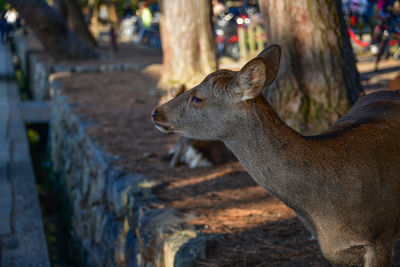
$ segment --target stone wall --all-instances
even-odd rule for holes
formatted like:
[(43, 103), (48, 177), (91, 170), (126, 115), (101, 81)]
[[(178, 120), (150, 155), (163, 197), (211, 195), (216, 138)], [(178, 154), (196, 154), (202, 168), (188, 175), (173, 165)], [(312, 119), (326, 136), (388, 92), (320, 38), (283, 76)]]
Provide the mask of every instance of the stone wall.
[(30, 87), (32, 94), (34, 100), (47, 100), (50, 98), (49, 91), (50, 87), (48, 79), (53, 71), (51, 66), (50, 66), (48, 61), (43, 60), (43, 56), (33, 53), (28, 54), (29, 76), (29, 81)]
[(72, 212), (71, 216), (72, 234), (87, 262), (91, 266), (191, 266), (196, 259), (205, 258), (206, 243), (215, 236), (205, 235), (196, 231), (171, 208), (159, 209), (152, 208), (152, 204), (160, 201), (152, 192), (157, 183), (149, 180), (141, 174), (126, 173), (113, 166), (114, 157), (97, 146), (86, 133), (90, 125), (73, 113), (72, 108), (67, 102), (61, 85), (55, 78), (59, 75), (87, 72), (104, 72), (142, 69), (144, 67), (132, 62), (99, 62), (71, 64), (65, 63), (56, 64), (46, 56), (37, 43), (27, 43), (27, 37), (20, 33), (16, 33), (14, 41), (15, 53), (18, 58), (22, 72), (29, 85), (35, 100), (51, 100), (52, 112), (50, 123), (50, 133), (51, 155), (53, 166), (65, 190)]
[(28, 73), (27, 69), (28, 67), (28, 62), (27, 64), (28, 56), (28, 50), (29, 50), (27, 42), (24, 40), (23, 33), (19, 31), (14, 33), (13, 40), (14, 52), (18, 59), (20, 64), (20, 67), (23, 73)]
[(14, 35), (14, 43), (15, 55), (17, 56), (19, 63), (23, 76), (25, 82), (29, 87), (32, 93), (33, 99), (38, 100), (49, 100), (49, 88), (50, 88), (48, 80), (49, 75), (53, 72), (53, 67), (54, 63), (52, 59), (45, 53), (40, 45), (37, 40), (32, 40), (32, 42), (28, 42), (25, 35), (19, 31)]
[(191, 266), (196, 259), (205, 258), (205, 249), (207, 241), (215, 237), (198, 233), (170, 208), (160, 209), (151, 208), (151, 204), (159, 201), (152, 192), (157, 183), (140, 174), (133, 174), (124, 172), (113, 166), (113, 156), (108, 154), (95, 144), (86, 133), (90, 126), (75, 115), (63, 92), (62, 85), (55, 79), (51, 79), (51, 91), (53, 92), (51, 126), (51, 156), (55, 171), (60, 175), (73, 209), (72, 219), (73, 233), (87, 256), (88, 265), (104, 266)]

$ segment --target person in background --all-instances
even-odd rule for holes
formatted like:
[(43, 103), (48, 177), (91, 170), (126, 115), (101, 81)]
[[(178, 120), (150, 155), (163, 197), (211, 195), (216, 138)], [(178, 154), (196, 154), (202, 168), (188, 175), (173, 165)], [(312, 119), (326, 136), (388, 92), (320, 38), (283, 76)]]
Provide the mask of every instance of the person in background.
[(6, 13), (4, 11), (1, 15), (0, 22), (0, 36), (1, 40), (3, 43), (7, 42), (8, 38), (9, 30), (10, 26), (7, 21), (6, 17)]
[(375, 7), (377, 3), (377, 0), (368, 0), (367, 5), (365, 11), (362, 15), (362, 19), (364, 24), (365, 24), (368, 26), (370, 35), (372, 36), (375, 26), (374, 17), (374, 13)]
[(358, 31), (358, 35), (360, 36), (360, 40), (362, 40), (363, 31), (364, 23), (364, 18), (368, 17), (365, 15), (368, 9), (368, 1), (366, 0), (350, 0), (348, 3), (349, 11), (350, 25), (354, 27), (357, 27)]
[(212, 6), (213, 14), (214, 16), (218, 16), (221, 13), (225, 11), (225, 6), (223, 2), (223, 0), (212, 0)]
[[(382, 23), (387, 26), (387, 30), (382, 30), (377, 36), (374, 41), (379, 45), (377, 52), (375, 63), (375, 71), (377, 71), (379, 62), (382, 56), (389, 56), (389, 43), (390, 39), (393, 39), (393, 36), (400, 33), (397, 26), (400, 22), (399, 20), (400, 12), (400, 0), (378, 0), (379, 15), (382, 19)], [(386, 32), (388, 34), (382, 34)], [(383, 29), (383, 27), (380, 28)]]
[(109, 31), (110, 37), (110, 42), (113, 54), (116, 54), (118, 51), (117, 43), (116, 38), (115, 29), (115, 25), (113, 24), (111, 24), (110, 29), (110, 33)]
[(138, 11), (139, 22), (139, 26), (138, 43), (141, 43), (143, 39), (147, 34), (152, 24), (153, 16), (151, 11), (149, 7), (149, 3), (148, 2), (144, 2)]

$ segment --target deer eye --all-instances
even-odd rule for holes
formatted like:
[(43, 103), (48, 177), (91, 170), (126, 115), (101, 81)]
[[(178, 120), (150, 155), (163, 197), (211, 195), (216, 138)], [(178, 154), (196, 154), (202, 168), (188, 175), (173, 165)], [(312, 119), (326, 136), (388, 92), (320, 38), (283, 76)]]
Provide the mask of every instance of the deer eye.
[(202, 102), (203, 100), (195, 96), (192, 96), (191, 101), (193, 103), (197, 104)]

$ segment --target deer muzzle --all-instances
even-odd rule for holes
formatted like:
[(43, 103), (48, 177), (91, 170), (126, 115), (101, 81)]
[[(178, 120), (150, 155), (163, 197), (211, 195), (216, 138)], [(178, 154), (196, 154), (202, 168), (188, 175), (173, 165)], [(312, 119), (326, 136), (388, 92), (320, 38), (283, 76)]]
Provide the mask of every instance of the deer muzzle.
[(162, 132), (163, 133), (171, 133), (173, 132), (173, 128), (167, 123), (165, 117), (161, 111), (157, 108), (155, 108), (152, 113), (152, 121), (154, 124), (156, 129)]

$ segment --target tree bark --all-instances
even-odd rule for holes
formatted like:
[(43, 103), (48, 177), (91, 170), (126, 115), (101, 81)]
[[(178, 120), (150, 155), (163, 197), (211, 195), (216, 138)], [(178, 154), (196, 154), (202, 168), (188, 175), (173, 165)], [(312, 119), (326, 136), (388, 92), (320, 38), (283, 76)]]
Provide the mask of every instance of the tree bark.
[(75, 34), (87, 45), (92, 48), (96, 48), (96, 43), (93, 37), (88, 28), (88, 25), (86, 24), (84, 16), (82, 12), (81, 6), (77, 0), (54, 0), (55, 7), (59, 14), (63, 17), (66, 22), (69, 29)]
[(159, 87), (164, 89), (177, 88), (184, 85), (189, 89), (201, 81), (207, 75), (217, 69), (216, 48), (210, 19), (211, 9), (211, 4), (209, 0), (162, 0), (161, 5), (162, 12), (160, 26), (163, 54), (163, 72), (159, 83)]
[(261, 11), (263, 15), (269, 44), (278, 43), (282, 48), (282, 57), (280, 70), (277, 80), (271, 88), (265, 92), (267, 97), (282, 119), (292, 127), (304, 133), (317, 133), (325, 129), (346, 113), (349, 107), (363, 90), (360, 83), (359, 74), (355, 65), (355, 59), (349, 39), (342, 12), (342, 5), (341, 0), (319, 0), (315, 1), (299, 0), (259, 0)]
[[(169, 90), (161, 100), (163, 102), (173, 98), (185, 90), (191, 88), (202, 81), (207, 75), (217, 69), (216, 48), (211, 23), (211, 0), (162, 0), (161, 5), (162, 16), (161, 14), (160, 28), (163, 54), (163, 71), (159, 82), (158, 87), (162, 89)], [(182, 137), (176, 143), (172, 152), (171, 166), (175, 166), (181, 161), (192, 167), (209, 166), (212, 160), (214, 163), (218, 162), (220, 155), (214, 158), (209, 148), (220, 144), (213, 142), (211, 146), (206, 142), (198, 142)]]
[(118, 27), (118, 17), (117, 12), (116, 1), (110, 1), (110, 0), (106, 2), (108, 7), (109, 13), (109, 19), (112, 24), (114, 24), (114, 27)]
[(69, 30), (65, 22), (60, 15), (43, 0), (9, 0), (10, 4), (16, 9), (32, 31), (46, 49), (56, 60), (71, 59), (89, 59), (98, 58), (99, 54), (84, 43), (75, 35)]
[(68, 12), (66, 4), (64, 0), (53, 0), (53, 7), (64, 20), (65, 21), (67, 21), (68, 13)]

